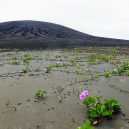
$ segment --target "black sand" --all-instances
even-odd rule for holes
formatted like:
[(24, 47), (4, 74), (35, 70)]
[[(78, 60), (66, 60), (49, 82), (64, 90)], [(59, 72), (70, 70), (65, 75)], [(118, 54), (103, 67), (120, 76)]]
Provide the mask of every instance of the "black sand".
[(20, 48), (24, 49), (29, 48), (44, 48), (42, 49), (49, 48), (73, 48), (77, 47), (94, 46), (129, 46), (129, 42), (128, 40), (124, 40), (107, 38), (103, 38), (94, 36), (77, 31), (63, 26), (51, 23), (36, 21), (11, 21), (13, 22), (8, 22), (0, 23), (0, 48)]

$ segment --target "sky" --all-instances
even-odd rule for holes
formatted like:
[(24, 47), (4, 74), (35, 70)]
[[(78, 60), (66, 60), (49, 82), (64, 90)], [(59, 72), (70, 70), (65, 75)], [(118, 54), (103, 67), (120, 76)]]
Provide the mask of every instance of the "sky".
[(63, 25), (85, 33), (97, 36), (108, 37), (122, 39), (128, 39), (129, 41), (129, 0), (0, 0), (0, 22), (19, 20), (33, 20), (49, 22)]

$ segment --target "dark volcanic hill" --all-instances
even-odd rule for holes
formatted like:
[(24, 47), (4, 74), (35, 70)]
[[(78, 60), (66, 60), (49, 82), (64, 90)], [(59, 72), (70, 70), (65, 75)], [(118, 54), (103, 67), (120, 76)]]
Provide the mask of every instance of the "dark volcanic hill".
[(13, 22), (8, 22), (0, 23), (0, 48), (59, 48), (70, 47), (68, 48), (74, 47), (93, 46), (118, 46), (116, 45), (123, 46), (129, 46), (129, 41), (127, 40), (121, 40), (117, 39), (105, 38), (97, 37), (86, 34), (69, 28), (59, 25), (45, 22), (35, 21), (11, 21)]

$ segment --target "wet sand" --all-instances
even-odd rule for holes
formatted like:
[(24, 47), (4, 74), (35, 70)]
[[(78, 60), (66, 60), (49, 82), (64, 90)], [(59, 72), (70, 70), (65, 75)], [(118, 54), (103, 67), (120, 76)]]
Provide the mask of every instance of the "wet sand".
[[(129, 60), (129, 48), (118, 48), (114, 51), (117, 52), (117, 56), (108, 62), (101, 62), (100, 64), (90, 65), (89, 66), (87, 58), (84, 58), (84, 55), (90, 54), (107, 53), (111, 53), (111, 49), (105, 48), (95, 48), (90, 47), (86, 48), (73, 49), (65, 50), (67, 49), (57, 50), (33, 50), (23, 51), (19, 50), (9, 51), (10, 50), (5, 51), (1, 50), (0, 55), (0, 95), (0, 129), (75, 129), (83, 124), (83, 122), (87, 119), (86, 114), (86, 108), (79, 99), (78, 95), (85, 89), (89, 90), (90, 94), (102, 96), (105, 98), (113, 98), (118, 99), (122, 106), (122, 112), (111, 120), (106, 120), (94, 129), (129, 129), (129, 76), (124, 75), (120, 76), (112, 76), (109, 78), (104, 77), (103, 74), (104, 70), (107, 69), (111, 70), (119, 64), (113, 65), (110, 62), (114, 60), (119, 59), (121, 62), (125, 60)], [(51, 64), (68, 64), (71, 60), (75, 60), (76, 64), (75, 66), (66, 66), (56, 67), (52, 68), (50, 73), (45, 72), (46, 67)], [(38, 101), (35, 97), (35, 94), (38, 89), (44, 90), (47, 92), (44, 99)], [(32, 58), (29, 64), (23, 64), (22, 60), (25, 54), (29, 54)], [(19, 65), (14, 65), (10, 63), (13, 57), (16, 57), (20, 63)], [(29, 68), (29, 72), (25, 73), (21, 73), (21, 69), (26, 66)], [(78, 67), (82, 69), (82, 71), (79, 75), (75, 71)], [(96, 70), (101, 75), (98, 77), (94, 77)], [(37, 67), (41, 70), (36, 71)], [(66, 73), (66, 69), (70, 71)]]

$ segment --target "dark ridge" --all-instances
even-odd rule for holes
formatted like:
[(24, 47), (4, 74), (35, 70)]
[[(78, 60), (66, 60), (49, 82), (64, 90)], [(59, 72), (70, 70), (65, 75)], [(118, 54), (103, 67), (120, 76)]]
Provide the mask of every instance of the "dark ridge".
[(27, 21), (15, 21), (0, 23), (0, 48), (22, 48), (26, 49), (27, 48), (71, 48), (76, 47), (95, 46), (129, 46), (129, 42), (128, 40), (124, 40), (107, 38), (103, 38), (94, 36), (77, 31), (70, 28), (55, 24), (46, 22), (34, 21), (29, 21), (25, 20)]

